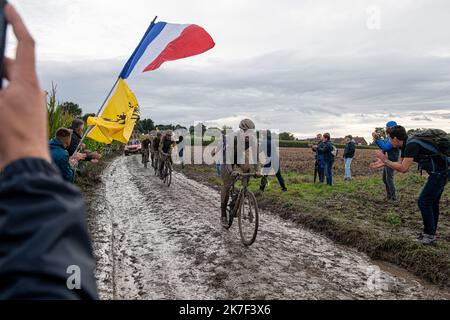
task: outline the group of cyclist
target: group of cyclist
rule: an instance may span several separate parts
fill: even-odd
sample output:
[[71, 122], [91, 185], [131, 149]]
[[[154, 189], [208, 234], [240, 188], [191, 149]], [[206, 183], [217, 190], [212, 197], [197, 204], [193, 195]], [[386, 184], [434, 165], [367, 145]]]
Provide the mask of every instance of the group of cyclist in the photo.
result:
[[142, 143], [142, 162], [147, 169], [149, 161], [151, 162], [151, 166], [157, 171], [159, 172], [159, 176], [162, 180], [164, 177], [164, 167], [167, 160], [172, 161], [171, 157], [171, 153], [172, 149], [176, 146], [176, 142], [173, 139], [173, 131], [169, 130], [164, 132], [154, 130], [149, 133], [145, 138]]
[[[220, 166], [221, 178], [223, 183], [221, 193], [221, 222], [224, 227], [229, 228], [233, 217], [230, 218], [230, 214], [235, 216], [239, 211], [238, 215], [242, 241], [246, 245], [251, 245], [255, 240], [258, 227], [258, 218], [256, 198], [249, 191], [241, 192], [241, 196], [238, 196], [234, 187], [239, 178], [244, 188], [248, 186], [250, 177], [262, 178], [261, 187], [263, 191], [267, 181], [267, 170], [264, 170], [259, 163], [259, 149], [258, 144], [251, 140], [256, 136], [256, 127], [253, 121], [249, 119], [244, 119], [240, 123], [238, 132], [233, 132], [223, 133], [222, 140], [217, 145], [212, 153], [213, 157], [222, 153], [222, 157], [218, 162]], [[175, 141], [173, 131], [169, 130], [164, 132], [156, 131], [151, 131], [142, 142], [142, 162], [146, 169], [149, 162], [165, 183], [169, 181], [168, 185], [170, 186], [170, 179], [167, 178], [166, 173], [165, 166], [171, 166], [172, 162], [172, 152], [178, 144], [178, 153], [183, 167], [183, 147], [182, 145], [183, 139], [182, 135]], [[244, 223], [251, 225], [250, 232], [250, 236], [244, 236]], [[245, 210], [240, 207], [246, 202], [249, 209]], [[282, 183], [283, 190], [287, 189]], [[241, 209], [237, 210], [236, 204]], [[243, 145], [243, 149], [238, 147]]]

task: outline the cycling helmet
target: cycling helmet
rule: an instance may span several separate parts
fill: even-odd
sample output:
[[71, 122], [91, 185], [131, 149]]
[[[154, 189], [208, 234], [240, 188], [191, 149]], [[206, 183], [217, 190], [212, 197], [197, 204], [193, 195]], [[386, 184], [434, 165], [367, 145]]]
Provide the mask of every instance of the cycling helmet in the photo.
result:
[[245, 131], [249, 130], [253, 130], [255, 129], [255, 125], [253, 121], [249, 119], [245, 119], [241, 121], [239, 127], [240, 129]]

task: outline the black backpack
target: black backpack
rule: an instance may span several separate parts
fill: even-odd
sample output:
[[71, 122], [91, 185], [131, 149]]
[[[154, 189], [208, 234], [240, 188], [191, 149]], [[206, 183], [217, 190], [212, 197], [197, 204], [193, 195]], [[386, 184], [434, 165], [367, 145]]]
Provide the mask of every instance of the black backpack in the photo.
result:
[[445, 171], [449, 170], [450, 164], [450, 135], [444, 131], [439, 129], [427, 129], [414, 134], [408, 138], [407, 145], [411, 143], [416, 143], [425, 149], [431, 152], [431, 155], [423, 159], [419, 162], [419, 166], [421, 166], [421, 162], [426, 161], [431, 163], [433, 172], [435, 171], [434, 159], [438, 157], [444, 160], [447, 165]]

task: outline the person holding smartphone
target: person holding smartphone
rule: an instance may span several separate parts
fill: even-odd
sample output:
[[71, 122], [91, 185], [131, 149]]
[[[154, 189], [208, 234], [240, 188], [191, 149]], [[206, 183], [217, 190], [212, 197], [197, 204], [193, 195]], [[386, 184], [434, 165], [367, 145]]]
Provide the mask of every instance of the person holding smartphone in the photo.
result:
[[35, 62], [35, 43], [18, 13], [13, 6], [6, 4], [3, 10], [5, 19], [12, 27], [18, 41], [16, 59], [4, 58], [3, 63], [3, 77], [9, 81], [9, 85], [0, 92], [0, 176], [0, 299], [98, 299], [94, 273], [94, 260], [89, 240], [85, 218], [86, 209], [81, 193], [77, 188], [63, 180], [57, 168], [52, 165], [48, 148], [47, 115], [45, 96], [38, 83]]

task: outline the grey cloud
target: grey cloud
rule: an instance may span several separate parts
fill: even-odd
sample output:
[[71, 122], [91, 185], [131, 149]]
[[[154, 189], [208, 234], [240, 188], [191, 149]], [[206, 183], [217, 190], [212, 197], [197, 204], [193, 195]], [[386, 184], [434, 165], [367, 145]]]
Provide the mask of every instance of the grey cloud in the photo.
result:
[[[159, 122], [173, 122], [189, 125], [198, 120], [208, 121], [242, 115], [252, 116], [273, 128], [295, 132], [325, 126], [324, 119], [330, 117], [345, 119], [349, 113], [364, 122], [372, 114], [381, 126], [387, 118], [401, 118], [418, 111], [422, 118], [414, 114], [409, 116], [414, 121], [431, 119], [429, 115], [425, 116], [423, 111], [448, 110], [450, 105], [450, 78], [450, 59], [434, 57], [382, 56], [361, 57], [350, 60], [339, 57], [301, 59], [296, 51], [283, 51], [244, 60], [219, 61], [199, 69], [164, 67], [128, 83], [137, 96], [142, 108], [142, 116], [152, 118]], [[40, 64], [41, 81], [47, 88], [52, 80], [57, 82], [61, 99], [74, 101], [80, 104], [86, 112], [94, 112], [100, 104], [120, 70], [123, 61], [112, 60], [108, 61], [88, 61], [81, 63], [67, 63], [45, 62]], [[344, 124], [351, 127], [348, 121]]]

